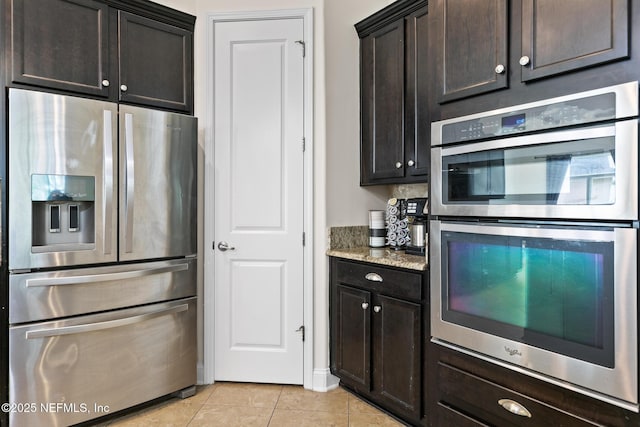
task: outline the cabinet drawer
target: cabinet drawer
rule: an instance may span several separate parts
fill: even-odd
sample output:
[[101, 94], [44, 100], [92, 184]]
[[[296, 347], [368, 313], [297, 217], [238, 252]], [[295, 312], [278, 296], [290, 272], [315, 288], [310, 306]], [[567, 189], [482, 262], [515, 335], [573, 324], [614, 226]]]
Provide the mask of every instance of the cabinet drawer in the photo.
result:
[[440, 426], [472, 427], [487, 427], [489, 426], [464, 414], [439, 402], [436, 407], [433, 416], [435, 420], [435, 424], [433, 425]]
[[422, 275], [419, 273], [408, 272], [385, 268], [370, 264], [361, 264], [338, 260], [336, 263], [336, 276], [339, 283], [360, 287], [380, 292], [386, 295], [416, 300], [422, 299]]
[[[547, 404], [446, 364], [439, 362], [437, 376], [440, 406], [450, 406], [449, 411], [473, 415], [479, 424], [462, 424], [466, 425], [483, 425], [481, 422], [498, 427], [503, 426], [522, 426], [561, 425], [566, 427], [575, 426], [593, 426], [597, 425], [580, 418], [576, 417]], [[522, 415], [518, 415], [504, 408], [510, 406], [514, 412], [516, 408], [521, 408]], [[443, 410], [438, 412], [438, 416], [444, 415], [453, 416], [449, 413]]]

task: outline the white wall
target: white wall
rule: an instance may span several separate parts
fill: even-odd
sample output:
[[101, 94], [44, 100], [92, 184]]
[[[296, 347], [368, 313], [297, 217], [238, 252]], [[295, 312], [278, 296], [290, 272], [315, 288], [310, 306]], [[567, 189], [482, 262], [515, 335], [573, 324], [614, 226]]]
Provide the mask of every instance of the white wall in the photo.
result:
[[[202, 153], [204, 153], [204, 134], [210, 130], [204, 128], [206, 107], [207, 67], [207, 15], [214, 13], [263, 10], [313, 8], [314, 12], [314, 147], [314, 249], [315, 253], [314, 266], [314, 369], [328, 369], [328, 267], [326, 255], [326, 227], [341, 225], [364, 225], [367, 221], [366, 212], [370, 209], [379, 208], [385, 204], [388, 196], [388, 188], [359, 188], [359, 57], [358, 38], [353, 25], [365, 17], [389, 4], [393, 0], [154, 0], [158, 3], [196, 15], [195, 50], [195, 115], [200, 118], [199, 139]], [[199, 318], [199, 354], [202, 359], [202, 317]], [[200, 179], [201, 189], [205, 159], [200, 158]], [[199, 276], [199, 291], [201, 296], [203, 279], [201, 270]], [[200, 242], [200, 266], [203, 258], [202, 242]], [[200, 230], [202, 230], [202, 206], [200, 212]]]

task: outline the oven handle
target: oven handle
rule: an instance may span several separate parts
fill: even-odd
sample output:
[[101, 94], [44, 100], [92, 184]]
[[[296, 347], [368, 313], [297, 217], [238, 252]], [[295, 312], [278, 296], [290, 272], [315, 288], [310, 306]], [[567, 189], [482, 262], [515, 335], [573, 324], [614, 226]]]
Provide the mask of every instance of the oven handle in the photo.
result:
[[91, 332], [120, 327], [142, 322], [170, 314], [183, 312], [188, 310], [188, 304], [182, 304], [175, 307], [165, 308], [152, 312], [114, 320], [56, 328], [40, 329], [26, 332], [26, 339], [34, 339], [51, 337]]
[[451, 147], [441, 147], [442, 152], [442, 156], [447, 156], [470, 153], [495, 149], [511, 148], [548, 143], [551, 141], [554, 143], [585, 139], [594, 139], [615, 136], [617, 126], [626, 123], [631, 123], [636, 127], [636, 120], [621, 122], [607, 126], [593, 127], [530, 135], [479, 142]]
[[26, 280], [26, 287], [40, 287], [61, 286], [78, 284], [95, 283], [137, 278], [170, 272], [175, 272], [188, 270], [190, 264], [186, 263], [182, 263], [175, 265], [165, 266], [147, 269], [112, 273], [99, 274], [76, 276], [71, 276], [47, 278], [35, 278]]

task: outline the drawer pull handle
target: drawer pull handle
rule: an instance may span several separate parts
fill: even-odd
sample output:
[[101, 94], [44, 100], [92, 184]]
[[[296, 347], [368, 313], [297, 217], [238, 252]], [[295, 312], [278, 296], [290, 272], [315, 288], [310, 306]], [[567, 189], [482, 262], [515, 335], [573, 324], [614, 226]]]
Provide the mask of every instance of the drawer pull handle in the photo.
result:
[[383, 282], [383, 279], [379, 274], [375, 273], [369, 273], [365, 275], [365, 279], [375, 282]]
[[513, 400], [509, 399], [499, 399], [498, 404], [511, 413], [519, 416], [531, 418], [532, 414], [521, 404]]

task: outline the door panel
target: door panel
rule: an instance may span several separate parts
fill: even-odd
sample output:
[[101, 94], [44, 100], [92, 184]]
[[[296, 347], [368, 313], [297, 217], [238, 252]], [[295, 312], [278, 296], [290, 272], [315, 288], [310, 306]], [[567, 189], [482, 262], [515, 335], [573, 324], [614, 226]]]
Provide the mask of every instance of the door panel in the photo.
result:
[[303, 353], [302, 334], [296, 331], [303, 325], [303, 248], [302, 243], [303, 221], [303, 64], [302, 49], [296, 42], [303, 38], [302, 19], [223, 22], [215, 24], [215, 238], [215, 380], [303, 384]]
[[376, 330], [380, 335], [376, 337], [377, 345], [374, 351], [374, 364], [377, 370], [374, 376], [374, 389], [379, 392], [381, 396], [391, 404], [400, 408], [417, 414], [420, 409], [420, 393], [421, 389], [420, 376], [421, 351], [415, 344], [420, 342], [421, 332], [421, 305], [382, 295], [379, 295], [373, 310], [374, 321], [380, 326]]
[[629, 57], [629, 21], [628, 12], [629, 2], [625, 0], [565, 0], [561, 1], [549, 0], [524, 0], [522, 12], [522, 55], [530, 57], [530, 63], [522, 68], [522, 81], [528, 81], [565, 72], [572, 71], [606, 62]]
[[509, 70], [497, 72], [495, 68], [501, 65], [508, 68], [507, 42], [508, 38], [508, 2], [504, 0], [438, 0], [429, 4], [430, 14], [434, 20], [434, 31], [432, 39], [434, 50], [440, 57], [436, 57], [438, 101], [442, 103], [507, 87]]
[[335, 320], [334, 330], [336, 335], [333, 351], [335, 355], [336, 373], [343, 376], [347, 383], [351, 382], [357, 386], [364, 386], [366, 391], [370, 390], [371, 384], [370, 376], [371, 364], [371, 293], [369, 292], [337, 284], [335, 291], [336, 295], [334, 300]]
[[119, 96], [121, 101], [141, 104], [181, 111], [190, 111], [193, 107], [193, 88], [192, 84], [193, 66], [192, 50], [193, 46], [192, 33], [187, 30], [122, 11], [118, 11], [119, 21], [120, 86]]
[[11, 63], [12, 71], [12, 81], [27, 84], [41, 86], [90, 95], [108, 97], [108, 87], [102, 84], [103, 79], [109, 79], [108, 25], [108, 6], [101, 2], [90, 0], [49, 0], [45, 2], [38, 0], [11, 1], [12, 11], [11, 35], [12, 39]]
[[361, 147], [363, 151], [362, 162], [362, 172], [371, 171], [364, 181], [404, 176], [404, 84], [405, 80], [404, 55], [404, 19], [400, 19], [361, 40], [361, 89], [362, 93], [361, 118]]
[[120, 215], [119, 244], [120, 260], [131, 260], [176, 257], [196, 253], [197, 197], [196, 119], [190, 116], [120, 105]]

